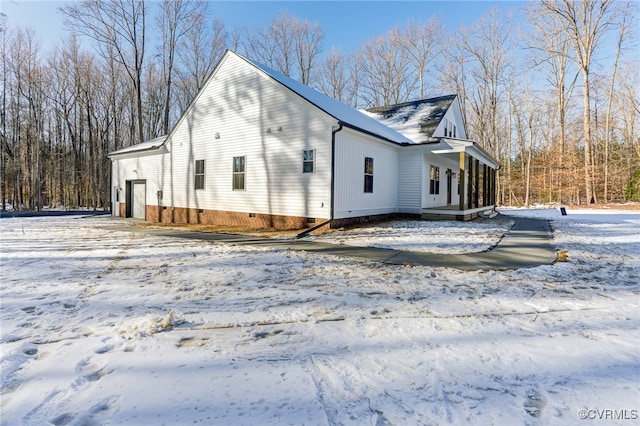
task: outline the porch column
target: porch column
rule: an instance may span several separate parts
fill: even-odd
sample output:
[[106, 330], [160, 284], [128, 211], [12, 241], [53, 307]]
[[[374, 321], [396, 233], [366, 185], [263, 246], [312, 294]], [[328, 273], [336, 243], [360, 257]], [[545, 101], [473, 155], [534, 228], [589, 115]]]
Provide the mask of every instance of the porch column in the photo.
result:
[[467, 206], [469, 209], [473, 208], [474, 196], [473, 185], [474, 173], [473, 169], [474, 161], [473, 157], [469, 156], [468, 159], [468, 168], [467, 191]]
[[465, 179], [465, 153], [460, 151], [459, 156], [459, 182], [458, 186], [459, 198], [459, 210], [465, 210], [465, 194], [466, 190]]
[[491, 183], [490, 194], [492, 206], [496, 204], [496, 184], [497, 170], [492, 168], [491, 171]]
[[479, 198], [478, 196], [480, 192], [480, 162], [478, 159], [474, 159], [473, 162], [473, 201], [473, 208], [479, 207]]

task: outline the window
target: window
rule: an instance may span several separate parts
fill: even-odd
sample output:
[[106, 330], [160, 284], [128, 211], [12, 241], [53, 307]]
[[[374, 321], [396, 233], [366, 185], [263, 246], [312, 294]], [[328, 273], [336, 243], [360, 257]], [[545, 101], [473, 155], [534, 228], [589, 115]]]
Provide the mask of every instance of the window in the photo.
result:
[[435, 166], [431, 166], [430, 169], [430, 194], [439, 194], [439, 186], [440, 174], [439, 167]]
[[245, 190], [245, 174], [246, 156], [240, 156], [238, 157], [233, 157], [233, 190]]
[[304, 150], [303, 153], [303, 173], [313, 173], [315, 168], [314, 166], [315, 160], [315, 152], [312, 148], [311, 150]]
[[200, 190], [205, 188], [205, 160], [195, 160], [195, 180], [194, 185], [196, 190]]
[[364, 193], [373, 193], [373, 158], [369, 157], [365, 157], [364, 166]]

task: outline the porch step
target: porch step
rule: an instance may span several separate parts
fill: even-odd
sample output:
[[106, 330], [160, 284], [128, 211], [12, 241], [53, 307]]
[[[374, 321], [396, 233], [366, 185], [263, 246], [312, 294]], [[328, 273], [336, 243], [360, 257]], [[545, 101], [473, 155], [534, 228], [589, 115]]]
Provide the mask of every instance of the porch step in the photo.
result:
[[483, 217], [492, 219], [498, 215], [498, 213], [494, 211], [493, 211], [486, 211], [478, 213]]

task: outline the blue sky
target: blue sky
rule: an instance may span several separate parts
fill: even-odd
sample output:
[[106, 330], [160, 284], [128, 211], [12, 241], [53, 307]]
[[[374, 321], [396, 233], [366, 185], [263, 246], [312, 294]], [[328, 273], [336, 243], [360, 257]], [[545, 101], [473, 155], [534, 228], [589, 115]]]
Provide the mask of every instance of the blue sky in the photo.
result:
[[[221, 18], [227, 27], [251, 27], [268, 23], [283, 10], [287, 10], [290, 15], [299, 19], [307, 19], [312, 22], [319, 22], [325, 33], [324, 47], [327, 52], [333, 47], [341, 48], [345, 52], [350, 52], [358, 48], [365, 41], [385, 33], [395, 25], [401, 25], [412, 19], [419, 22], [424, 22], [435, 16], [443, 19], [449, 31], [454, 31], [461, 26], [466, 26], [476, 21], [493, 8], [519, 11], [527, 2], [517, 1], [452, 0], [448, 1], [369, 1], [212, 1], [210, 6], [214, 16]], [[36, 0], [0, 0], [0, 11], [6, 15], [10, 24], [17, 24], [34, 28], [45, 49], [57, 44], [63, 33], [63, 18], [56, 9], [65, 2]]]

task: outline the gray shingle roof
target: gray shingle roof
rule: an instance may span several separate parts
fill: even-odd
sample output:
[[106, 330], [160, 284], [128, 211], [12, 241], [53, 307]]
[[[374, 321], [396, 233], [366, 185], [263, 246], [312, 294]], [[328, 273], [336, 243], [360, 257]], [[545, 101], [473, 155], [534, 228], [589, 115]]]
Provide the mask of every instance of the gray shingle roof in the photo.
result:
[[366, 112], [386, 125], [398, 131], [411, 139], [415, 142], [426, 142], [433, 137], [433, 134], [456, 97], [456, 95], [448, 95], [438, 97], [367, 109]]

